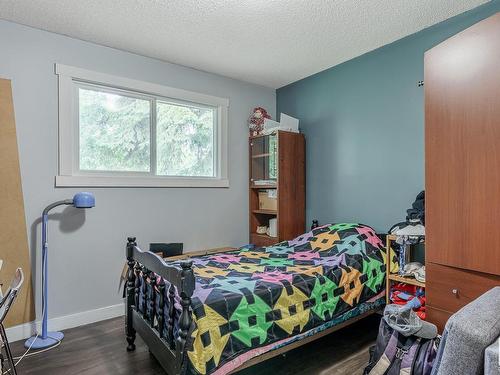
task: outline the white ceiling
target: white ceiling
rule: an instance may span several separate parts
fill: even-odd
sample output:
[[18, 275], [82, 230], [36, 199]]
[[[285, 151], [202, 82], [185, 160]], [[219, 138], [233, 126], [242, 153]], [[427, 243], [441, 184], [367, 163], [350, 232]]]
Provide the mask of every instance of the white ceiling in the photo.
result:
[[487, 0], [103, 0], [0, 0], [0, 18], [115, 48], [274, 88], [280, 87], [348, 60], [487, 2]]

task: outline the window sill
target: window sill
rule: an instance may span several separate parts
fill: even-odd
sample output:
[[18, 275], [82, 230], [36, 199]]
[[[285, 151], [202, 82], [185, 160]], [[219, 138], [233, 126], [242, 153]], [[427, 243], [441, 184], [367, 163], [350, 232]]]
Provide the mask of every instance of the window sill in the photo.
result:
[[157, 187], [198, 188], [229, 188], [229, 179], [205, 178], [193, 178], [171, 177], [151, 177], [115, 176], [111, 177], [103, 176], [74, 176], [58, 175], [55, 179], [55, 186], [58, 187]]

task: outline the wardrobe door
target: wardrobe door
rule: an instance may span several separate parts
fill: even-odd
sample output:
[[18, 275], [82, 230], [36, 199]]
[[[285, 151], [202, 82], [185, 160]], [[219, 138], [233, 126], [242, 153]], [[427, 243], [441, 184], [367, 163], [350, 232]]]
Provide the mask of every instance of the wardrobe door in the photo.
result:
[[426, 202], [426, 261], [494, 274], [500, 274], [500, 157], [500, 12], [493, 16], [469, 28], [428, 51], [425, 55], [425, 88]]

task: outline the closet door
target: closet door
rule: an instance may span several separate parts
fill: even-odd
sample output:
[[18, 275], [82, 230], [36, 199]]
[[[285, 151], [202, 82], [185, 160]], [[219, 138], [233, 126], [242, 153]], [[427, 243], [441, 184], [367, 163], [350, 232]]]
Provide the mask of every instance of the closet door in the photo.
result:
[[425, 55], [425, 93], [426, 193], [426, 261], [493, 274], [500, 275], [500, 33], [500, 12], [493, 16], [469, 28], [430, 50]]

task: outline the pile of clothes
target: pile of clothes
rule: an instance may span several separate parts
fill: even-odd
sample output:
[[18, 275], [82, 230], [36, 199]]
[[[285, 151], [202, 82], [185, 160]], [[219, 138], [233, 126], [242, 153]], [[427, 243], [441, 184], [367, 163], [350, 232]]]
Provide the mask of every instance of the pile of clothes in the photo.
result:
[[412, 309], [417, 315], [421, 319], [425, 319], [426, 315], [426, 309], [425, 305], [426, 301], [425, 292], [424, 288], [416, 286], [403, 283], [396, 283], [392, 285], [390, 297], [392, 304], [401, 305], [405, 305], [412, 308]]
[[406, 264], [405, 263], [404, 267], [399, 269], [400, 270], [399, 274], [402, 276], [407, 277], [411, 277], [415, 279], [420, 282], [425, 283], [425, 266], [423, 265], [419, 262], [411, 262]]
[[425, 191], [421, 191], [417, 196], [412, 204], [411, 208], [407, 209], [406, 221], [398, 223], [392, 226], [388, 233], [416, 242], [420, 241], [425, 235]]

